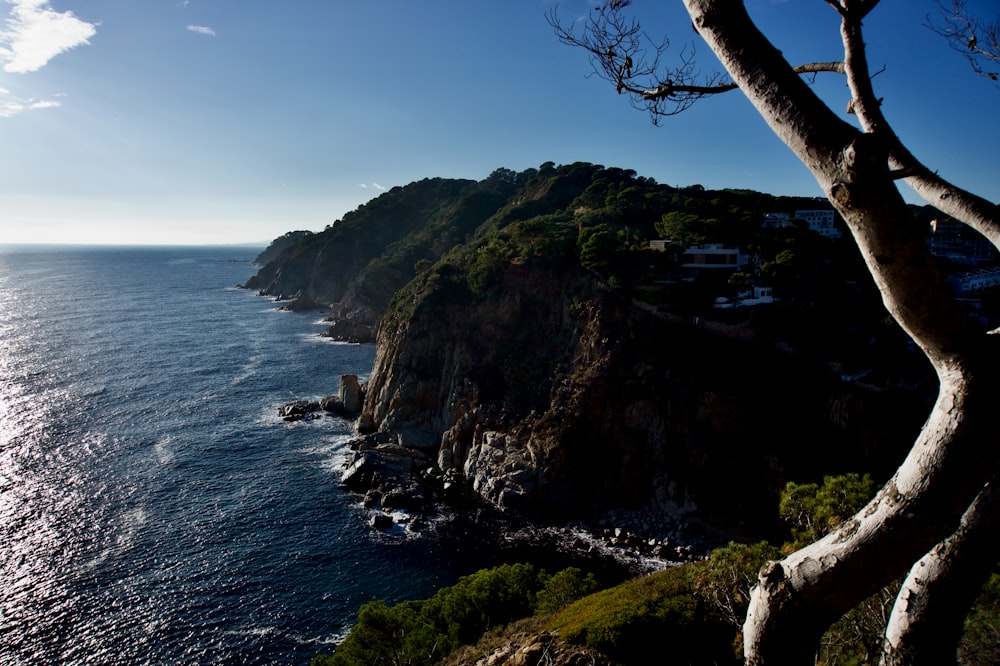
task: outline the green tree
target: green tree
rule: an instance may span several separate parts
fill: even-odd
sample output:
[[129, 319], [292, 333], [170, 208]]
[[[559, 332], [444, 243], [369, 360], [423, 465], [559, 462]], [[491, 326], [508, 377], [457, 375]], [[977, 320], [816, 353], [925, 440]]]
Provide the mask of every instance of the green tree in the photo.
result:
[[[875, 484], [868, 474], [849, 473], [844, 475], [824, 477], [822, 484], [788, 482], [781, 496], [778, 513], [790, 524], [793, 540], [782, 547], [786, 554], [827, 535], [868, 503], [875, 491]], [[817, 660], [818, 664], [836, 664], [840, 666], [864, 666], [877, 657], [891, 608], [899, 588], [899, 581], [894, 581], [847, 612], [821, 638]]]
[[822, 484], [788, 482], [779, 502], [779, 514], [791, 525], [793, 538], [789, 550], [795, 550], [826, 535], [867, 504], [874, 494], [874, 483], [868, 474], [849, 473], [841, 476], [825, 476]]
[[580, 230], [577, 242], [580, 252], [580, 260], [583, 267], [592, 270], [600, 270], [607, 267], [613, 254], [619, 250], [622, 244], [616, 231], [608, 224], [603, 223], [592, 227], [585, 227]]
[[593, 574], [587, 573], [576, 567], [569, 567], [557, 573], [547, 580], [543, 588], [537, 595], [537, 614], [550, 614], [563, 608], [570, 603], [599, 589], [599, 584]]
[[436, 663], [462, 645], [473, 643], [485, 632], [521, 618], [533, 615], [541, 598], [552, 604], [561, 596], [567, 597], [589, 591], [594, 579], [579, 572], [562, 572], [553, 577], [529, 564], [513, 564], [482, 570], [459, 579], [455, 585], [438, 590], [431, 598], [420, 601], [410, 601], [390, 606], [378, 600], [362, 605], [357, 622], [332, 655], [316, 655], [311, 666], [398, 666]]
[[698, 245], [707, 242], [706, 225], [702, 218], [695, 214], [679, 211], [673, 211], [664, 214], [661, 220], [654, 226], [663, 238], [676, 241], [684, 246]]
[[748, 608], [751, 590], [756, 582], [757, 574], [767, 561], [777, 559], [781, 553], [780, 549], [766, 542], [760, 542], [756, 544], [743, 544], [732, 542], [728, 546], [714, 550], [706, 561], [696, 568], [694, 579], [694, 591], [709, 603], [722, 618], [727, 623], [738, 629], [741, 627]]

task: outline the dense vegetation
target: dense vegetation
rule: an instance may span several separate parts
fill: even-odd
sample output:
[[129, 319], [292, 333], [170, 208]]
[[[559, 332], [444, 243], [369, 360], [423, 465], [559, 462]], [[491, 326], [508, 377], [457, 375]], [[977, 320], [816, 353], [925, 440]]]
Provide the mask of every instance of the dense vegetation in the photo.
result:
[[313, 666], [373, 666], [381, 664], [432, 664], [446, 656], [462, 645], [476, 641], [486, 631], [534, 613], [550, 613], [597, 588], [595, 577], [572, 567], [551, 575], [528, 564], [512, 564], [484, 570], [462, 578], [453, 586], [441, 589], [431, 599], [401, 603], [390, 607], [378, 599], [361, 606], [357, 623], [345, 640], [332, 655], [319, 655], [312, 661]]
[[[379, 317], [397, 290], [441, 261], [438, 276], [456, 268], [466, 272], [470, 294], [482, 297], [501, 263], [529, 256], [547, 256], [570, 268], [592, 271], [615, 286], [635, 286], [648, 280], [649, 267], [671, 263], [678, 251], [691, 244], [724, 243], [761, 256], [766, 263], [764, 276], [789, 298], [817, 306], [844, 297], [845, 293], [826, 293], [849, 279], [865, 275], [851, 244], [826, 240], [796, 224], [784, 229], [764, 228], [761, 223], [764, 214], [829, 206], [812, 198], [779, 197], [745, 190], [707, 190], [697, 185], [681, 188], [660, 184], [633, 171], [585, 163], [558, 166], [548, 163], [520, 173], [499, 168], [483, 181], [431, 178], [393, 189], [348, 214], [319, 233], [281, 239], [283, 251], [246, 285], [276, 295], [302, 294], [317, 302], [364, 307], [373, 318]], [[688, 301], [702, 305], [733, 287], [724, 280], [722, 284], [684, 285], [684, 293], [662, 287], [645, 293], [647, 297], [680, 305]], [[648, 239], [665, 238], [675, 241], [675, 252], [650, 256], [645, 250]], [[803, 294], [803, 277], [809, 278], [809, 294]]]
[[[464, 644], [474, 644], [486, 632], [523, 617], [542, 616], [535, 629], [555, 632], [564, 641], [590, 646], [621, 665], [647, 664], [651, 653], [657, 655], [657, 664], [742, 664], [740, 634], [752, 586], [763, 563], [828, 533], [867, 502], [875, 488], [868, 475], [850, 474], [824, 478], [821, 483], [787, 484], [779, 508], [790, 529], [791, 539], [780, 548], [764, 542], [753, 544], [734, 543], [716, 550], [703, 560], [671, 568], [598, 591], [595, 578], [573, 567], [551, 575], [528, 564], [506, 565], [467, 576], [427, 600], [403, 602], [390, 607], [377, 599], [361, 607], [356, 625], [332, 655], [317, 655], [311, 666], [354, 666], [437, 663]], [[873, 663], [897, 587], [896, 583], [849, 612], [825, 634], [815, 663], [822, 665], [858, 666]], [[962, 646], [962, 664], [994, 664], [1000, 655], [1000, 571], [990, 579], [968, 619]]]
[[[845, 363], [847, 370], [877, 366], [915, 367], [915, 372], [931, 375], [905, 344], [905, 335], [888, 316], [852, 242], [824, 238], [793, 217], [789, 226], [777, 229], [762, 224], [765, 214], [829, 207], [827, 202], [811, 198], [781, 197], [745, 190], [707, 190], [698, 185], [676, 188], [637, 175], [634, 171], [585, 163], [558, 166], [550, 163], [520, 172], [500, 168], [481, 181], [433, 178], [397, 187], [348, 214], [319, 233], [283, 237], [279, 256], [264, 266], [246, 285], [274, 296], [303, 297], [306, 303], [333, 306], [335, 318], [355, 319], [374, 325], [385, 313], [405, 319], [427, 295], [456, 302], [488, 299], [509, 265], [541, 258], [569, 274], [586, 275], [604, 285], [664, 311], [687, 317], [704, 315], [733, 320], [751, 318], [755, 330], [810, 354]], [[754, 258], [749, 270], [731, 275], [715, 271], [685, 272], [680, 269], [680, 252], [690, 245], [708, 243], [737, 247]], [[771, 286], [780, 306], [727, 312], [711, 309], [717, 298], [734, 296], [755, 285]], [[671, 241], [664, 252], [650, 251], [647, 241], [660, 238]], [[913, 207], [914, 217], [928, 223], [927, 210]]]
[[268, 246], [254, 259], [254, 263], [263, 266], [277, 259], [285, 250], [294, 245], [301, 242], [313, 234], [313, 232], [305, 230], [288, 232], [270, 242]]

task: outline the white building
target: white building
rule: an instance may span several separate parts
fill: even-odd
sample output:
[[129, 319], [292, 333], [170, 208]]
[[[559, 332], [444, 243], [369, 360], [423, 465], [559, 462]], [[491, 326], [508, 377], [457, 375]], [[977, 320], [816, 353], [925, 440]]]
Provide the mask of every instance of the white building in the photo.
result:
[[796, 210], [793, 216], [808, 223], [810, 229], [827, 238], [836, 239], [841, 237], [841, 231], [835, 225], [835, 212], [832, 210]]
[[753, 288], [741, 293], [737, 303], [742, 306], [750, 306], [762, 304], [767, 304], [775, 302], [771, 287], [757, 286], [751, 287]]
[[810, 229], [827, 238], [835, 239], [841, 237], [841, 230], [835, 226], [835, 212], [831, 209], [821, 209], [817, 210], [797, 210], [793, 214], [777, 212], [765, 213], [762, 220], [762, 226], [766, 228], [783, 228], [789, 226], [791, 219], [796, 218], [802, 220], [807, 223]]
[[774, 303], [777, 300], [773, 297], [771, 287], [765, 287], [756, 286], [739, 291], [739, 295], [734, 300], [724, 297], [717, 297], [713, 304], [713, 309], [731, 309], [739, 307], [750, 307], [758, 305]]
[[968, 294], [983, 291], [989, 289], [1000, 287], [1000, 268], [995, 267], [991, 268], [986, 268], [970, 271], [949, 277], [949, 280], [957, 291], [961, 294]]
[[943, 257], [956, 264], [975, 265], [1000, 259], [996, 249], [982, 234], [973, 230], [964, 224], [948, 219], [932, 220], [928, 237], [928, 247], [933, 255]]

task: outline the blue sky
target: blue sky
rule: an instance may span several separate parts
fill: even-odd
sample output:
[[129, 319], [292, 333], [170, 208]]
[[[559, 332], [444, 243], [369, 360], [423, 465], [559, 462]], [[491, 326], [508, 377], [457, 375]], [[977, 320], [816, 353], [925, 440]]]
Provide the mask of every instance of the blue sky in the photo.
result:
[[[520, 170], [545, 163], [584, 161], [627, 168], [670, 185], [747, 188], [779, 194], [820, 195], [810, 175], [770, 132], [739, 92], [709, 99], [656, 128], [604, 82], [590, 76], [585, 53], [559, 44], [545, 20], [550, 1], [272, 0], [0, 0], [0, 242], [178, 243], [189, 244], [265, 242], [292, 229], [319, 230], [387, 188], [434, 176], [482, 179], [499, 166]], [[964, 61], [923, 25], [935, 3], [922, 0], [885, 0], [866, 22], [871, 64], [886, 69], [875, 81], [886, 114], [909, 149], [943, 176], [993, 201], [1000, 201], [999, 89], [970, 73]], [[747, 0], [751, 14], [792, 63], [840, 59], [837, 19], [824, 0]], [[699, 44], [679, 1], [634, 0], [634, 8], [651, 35], [670, 35], [675, 49], [694, 42], [704, 72], [717, 67], [706, 46]], [[815, 87], [837, 109], [846, 108], [847, 92], [842, 80], [828, 74]], [[559, 14], [568, 21], [589, 11], [587, 0], [560, 1]], [[971, 0], [969, 4], [991, 18], [997, 13], [997, 0]]]

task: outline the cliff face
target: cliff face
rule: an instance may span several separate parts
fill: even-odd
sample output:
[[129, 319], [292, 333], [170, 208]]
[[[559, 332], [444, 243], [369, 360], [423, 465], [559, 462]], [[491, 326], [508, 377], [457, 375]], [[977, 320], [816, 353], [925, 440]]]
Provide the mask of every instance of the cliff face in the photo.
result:
[[[363, 427], [390, 432], [406, 446], [433, 451], [441, 469], [465, 478], [480, 496], [506, 509], [587, 516], [596, 508], [654, 506], [669, 514], [693, 515], [728, 528], [744, 526], [759, 533], [775, 518], [777, 496], [784, 483], [855, 470], [879, 475], [892, 468], [919, 425], [914, 395], [872, 391], [842, 381], [816, 358], [844, 360], [847, 368], [873, 368], [885, 354], [871, 342], [887, 338], [882, 305], [856, 285], [870, 281], [855, 253], [802, 228], [772, 229], [759, 225], [763, 213], [815, 204], [740, 191], [707, 191], [698, 186], [677, 190], [624, 170], [583, 163], [559, 166], [548, 163], [518, 174], [501, 168], [480, 182], [429, 179], [389, 191], [319, 233], [296, 238], [246, 286], [332, 307], [338, 336], [351, 340], [352, 323], [379, 323], [375, 366], [367, 388]], [[650, 253], [642, 240], [663, 234], [677, 239], [678, 247], [695, 242], [721, 242], [758, 249], [764, 266], [741, 279], [770, 286], [787, 304], [755, 318], [758, 329], [696, 324], [694, 314], [712, 313], [713, 298], [734, 290], [726, 275], [686, 274], [670, 252]], [[652, 303], [684, 316], [665, 317]]]
[[773, 519], [777, 494], [785, 482], [843, 470], [874, 469], [893, 458], [896, 442], [904, 443], [918, 425], [905, 413], [906, 400], [889, 394], [871, 394], [835, 380], [826, 369], [764, 343], [709, 333], [691, 323], [668, 319], [596, 284], [589, 275], [538, 257], [506, 264], [487, 298], [471, 298], [460, 280], [444, 271], [402, 291], [381, 324], [375, 366], [367, 390], [366, 410], [380, 430], [400, 432], [403, 439], [438, 441], [438, 465], [459, 471], [481, 496], [503, 508], [584, 516], [596, 508], [655, 505], [668, 514], [691, 513], [706, 521], [730, 527], [741, 525], [759, 532]]

